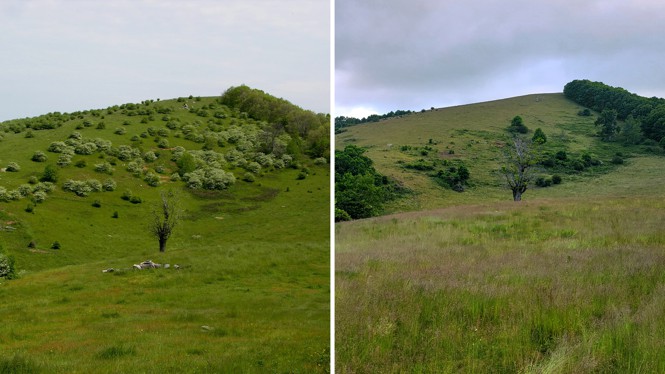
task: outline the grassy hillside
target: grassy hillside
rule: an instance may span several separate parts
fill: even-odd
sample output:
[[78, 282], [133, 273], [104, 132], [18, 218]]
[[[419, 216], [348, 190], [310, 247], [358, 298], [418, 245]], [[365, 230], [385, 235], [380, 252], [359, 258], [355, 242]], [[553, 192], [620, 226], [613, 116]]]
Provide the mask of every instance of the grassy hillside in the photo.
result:
[[[660, 306], [665, 296], [665, 236], [662, 231], [665, 172], [662, 150], [648, 146], [625, 147], [615, 143], [603, 143], [595, 135], [594, 118], [576, 116], [580, 108], [559, 94], [541, 94], [425, 112], [375, 123], [350, 127], [337, 137], [337, 150], [350, 143], [367, 147], [377, 169], [412, 189], [413, 195], [389, 207], [395, 213], [376, 218], [336, 224], [336, 365], [338, 372], [543, 373], [624, 373], [665, 371], [664, 313]], [[539, 126], [548, 136], [545, 151], [565, 150], [571, 158], [589, 151], [603, 164], [563, 174], [563, 184], [527, 190], [521, 203], [514, 203], [495, 172], [499, 167], [508, 123], [517, 114], [532, 131]], [[443, 188], [424, 172], [405, 168], [404, 164], [431, 159], [463, 161], [470, 171], [473, 184], [462, 193]], [[619, 152], [625, 163], [616, 166], [609, 161]], [[403, 144], [412, 147], [402, 152]]]
[[[329, 167], [321, 160], [315, 161], [299, 153], [258, 154], [259, 134], [265, 124], [213, 97], [187, 98], [120, 105], [104, 109], [3, 122], [0, 149], [0, 167], [15, 161], [21, 170], [0, 172], [0, 186], [5, 187], [0, 201], [1, 241], [4, 252], [15, 257], [19, 279], [0, 281], [0, 314], [4, 319], [0, 331], [0, 372], [263, 372], [268, 371], [325, 372], [329, 364]], [[157, 240], [148, 233], [147, 225], [162, 190], [177, 192], [184, 216], [167, 245], [166, 252], [160, 254]], [[63, 189], [66, 180], [110, 179], [117, 184], [113, 191], [90, 192], [85, 197]], [[47, 164], [57, 168], [58, 180], [43, 202], [38, 202], [36, 188]], [[196, 169], [226, 177], [227, 185], [220, 189], [195, 188]], [[74, 149], [69, 165], [57, 165], [62, 154], [48, 151], [53, 142], [65, 142]], [[181, 268], [132, 271], [131, 265], [149, 259]], [[111, 146], [86, 155], [81, 148], [94, 141]], [[96, 171], [96, 165], [107, 163], [113, 168], [112, 174]], [[46, 162], [30, 161], [37, 150], [47, 156]], [[191, 154], [194, 163], [188, 170], [181, 154]], [[121, 198], [129, 191], [141, 200], [128, 201]], [[216, 169], [235, 175], [235, 183]], [[101, 273], [106, 268], [121, 269], [112, 273]], [[51, 249], [56, 240], [61, 248]], [[152, 151], [158, 158], [145, 154]]]
[[[500, 201], [512, 198], [509, 190], [504, 188], [503, 182], [498, 174], [503, 158], [503, 148], [510, 136], [506, 129], [514, 116], [519, 115], [530, 130], [529, 138], [536, 128], [541, 128], [549, 138], [543, 150], [553, 152], [564, 150], [572, 157], [578, 157], [584, 152], [591, 153], [603, 162], [603, 167], [563, 175], [563, 183], [555, 187], [527, 190], [524, 199], [554, 196], [566, 196], [572, 194], [597, 194], [592, 190], [581, 187], [590, 183], [604, 189], [609, 187], [595, 183], [596, 176], [611, 170], [631, 167], [635, 164], [654, 163], [650, 150], [643, 147], [622, 147], [615, 144], [603, 143], [594, 135], [597, 131], [594, 125], [595, 116], [581, 117], [576, 114], [582, 108], [567, 99], [561, 94], [537, 94], [475, 104], [433, 110], [347, 128], [345, 132], [336, 135], [336, 149], [343, 149], [345, 145], [353, 144], [368, 148], [366, 155], [372, 158], [378, 171], [395, 179], [415, 192], [407, 199], [402, 199], [388, 207], [388, 211], [420, 210], [435, 207], [492, 201]], [[463, 162], [471, 172], [470, 187], [463, 194], [443, 188], [424, 172], [406, 168], [407, 164], [415, 162], [421, 159], [436, 161]], [[616, 152], [622, 152], [627, 159], [624, 166], [614, 167], [610, 162]], [[421, 151], [427, 151], [427, 156], [422, 155]]]

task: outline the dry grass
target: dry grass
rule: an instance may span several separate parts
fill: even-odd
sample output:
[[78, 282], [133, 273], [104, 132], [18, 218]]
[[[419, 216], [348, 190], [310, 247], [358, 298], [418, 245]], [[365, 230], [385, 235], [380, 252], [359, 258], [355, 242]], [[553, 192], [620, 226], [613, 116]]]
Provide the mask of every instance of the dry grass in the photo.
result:
[[595, 372], [662, 372], [665, 368], [665, 312], [659, 307], [665, 297], [665, 234], [661, 230], [665, 217], [665, 205], [661, 196], [581, 200], [541, 200], [518, 204], [487, 204], [400, 215], [336, 225], [336, 315], [337, 367], [339, 372], [538, 372], [564, 373]]

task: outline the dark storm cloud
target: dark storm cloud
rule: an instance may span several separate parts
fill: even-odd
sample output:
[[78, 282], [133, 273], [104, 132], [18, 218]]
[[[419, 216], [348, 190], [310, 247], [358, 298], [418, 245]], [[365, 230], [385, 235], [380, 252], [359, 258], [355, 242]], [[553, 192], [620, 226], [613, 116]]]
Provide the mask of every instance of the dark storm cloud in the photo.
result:
[[573, 79], [587, 78], [622, 87], [646, 96], [665, 96], [665, 73], [659, 66], [665, 55], [665, 4], [655, 1], [594, 1], [578, 2], [570, 0], [543, 2], [514, 0], [506, 1], [491, 1], [469, 0], [463, 2], [416, 0], [406, 1], [336, 0], [336, 104], [339, 115], [357, 108], [371, 108], [379, 112], [401, 109], [417, 109], [466, 103], [532, 93], [562, 91], [564, 84]]

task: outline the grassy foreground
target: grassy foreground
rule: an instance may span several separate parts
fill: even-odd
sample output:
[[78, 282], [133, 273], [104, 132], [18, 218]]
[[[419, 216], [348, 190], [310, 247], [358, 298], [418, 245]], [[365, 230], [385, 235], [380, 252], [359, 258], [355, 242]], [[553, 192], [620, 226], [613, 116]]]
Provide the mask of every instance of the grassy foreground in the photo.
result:
[[577, 200], [540, 200], [517, 204], [489, 204], [391, 216], [338, 225], [336, 235], [336, 364], [339, 372], [502, 372], [506, 373], [663, 372], [665, 368], [665, 261], [665, 234], [662, 230], [665, 214], [664, 196]]

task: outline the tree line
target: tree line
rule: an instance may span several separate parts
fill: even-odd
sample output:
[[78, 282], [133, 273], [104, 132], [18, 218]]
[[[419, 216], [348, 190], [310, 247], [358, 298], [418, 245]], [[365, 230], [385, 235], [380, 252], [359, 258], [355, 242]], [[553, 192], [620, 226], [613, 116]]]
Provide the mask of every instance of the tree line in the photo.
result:
[[338, 133], [342, 132], [344, 128], [360, 124], [365, 123], [379, 122], [380, 120], [410, 114], [415, 112], [409, 110], [396, 110], [382, 115], [374, 114], [368, 116], [361, 119], [353, 117], [341, 116], [335, 117], [335, 132]]
[[646, 98], [630, 92], [620, 87], [613, 87], [600, 82], [593, 82], [589, 80], [575, 80], [566, 84], [564, 88], [564, 95], [569, 99], [577, 103], [600, 113], [602, 119], [596, 124], [601, 126], [601, 134], [604, 140], [614, 140], [614, 135], [622, 133], [622, 128], [614, 124], [614, 118], [628, 123], [629, 128], [623, 129], [630, 131], [630, 139], [623, 139], [628, 143], [638, 144], [646, 140], [665, 146], [665, 99], [656, 97]]
[[284, 99], [275, 97], [257, 89], [253, 89], [245, 85], [231, 87], [223, 93], [220, 100], [222, 104], [246, 113], [250, 117], [259, 121], [265, 122], [265, 129], [276, 138], [285, 133], [289, 135], [292, 140], [289, 146], [293, 150], [300, 151], [313, 158], [324, 157], [329, 158], [330, 134], [329, 135], [330, 118], [329, 114], [317, 113], [301, 108]]

